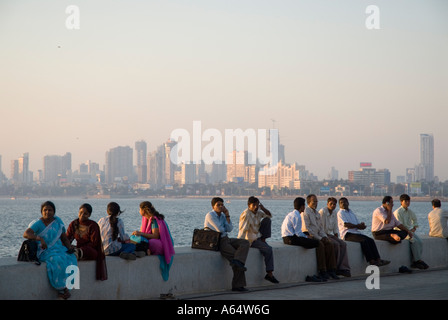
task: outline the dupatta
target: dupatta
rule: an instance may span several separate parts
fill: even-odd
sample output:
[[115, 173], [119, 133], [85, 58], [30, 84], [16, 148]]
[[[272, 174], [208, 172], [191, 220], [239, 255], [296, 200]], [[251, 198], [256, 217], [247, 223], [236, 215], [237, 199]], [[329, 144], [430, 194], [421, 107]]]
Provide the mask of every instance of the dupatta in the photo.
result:
[[[162, 274], [162, 278], [167, 282], [169, 275], [169, 271], [173, 262], [175, 252], [173, 244], [173, 240], [168, 226], [165, 221], [158, 218], [154, 216], [148, 220], [146, 217], [142, 217], [141, 232], [152, 234], [152, 229], [151, 227], [152, 219], [156, 219], [159, 229], [160, 239], [156, 239], [161, 241], [163, 251], [163, 255], [158, 255], [160, 260], [160, 267]], [[149, 239], [150, 242], [154, 239]]]

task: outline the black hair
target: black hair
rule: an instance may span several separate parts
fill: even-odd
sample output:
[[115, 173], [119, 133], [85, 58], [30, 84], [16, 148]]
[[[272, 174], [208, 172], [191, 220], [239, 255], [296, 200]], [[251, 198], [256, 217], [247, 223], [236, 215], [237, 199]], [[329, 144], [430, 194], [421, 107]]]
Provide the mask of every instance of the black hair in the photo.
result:
[[107, 212], [110, 216], [110, 222], [112, 230], [112, 239], [115, 240], [118, 238], [118, 233], [119, 231], [117, 226], [118, 220], [118, 216], [124, 211], [121, 211], [119, 204], [115, 202], [110, 202], [107, 206]]
[[295, 197], [294, 204], [294, 209], [296, 210], [300, 210], [301, 207], [305, 205], [305, 199], [301, 197], [297, 197], [296, 199]]
[[218, 197], [214, 197], [213, 199], [212, 197], [211, 204], [213, 208], [217, 202], [224, 202], [224, 200], [222, 198]]

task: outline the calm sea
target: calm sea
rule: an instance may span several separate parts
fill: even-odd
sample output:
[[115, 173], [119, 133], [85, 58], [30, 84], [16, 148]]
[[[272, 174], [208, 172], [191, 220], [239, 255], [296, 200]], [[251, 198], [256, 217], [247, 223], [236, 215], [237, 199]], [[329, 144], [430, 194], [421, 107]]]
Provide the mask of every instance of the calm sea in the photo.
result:
[[[159, 212], [165, 215], [165, 219], [170, 228], [176, 247], [191, 245], [192, 232], [196, 228], [202, 228], [205, 214], [211, 210], [210, 199], [167, 199], [157, 198], [155, 199], [74, 199], [50, 199], [56, 204], [56, 213], [63, 221], [66, 226], [73, 220], [77, 218], [78, 208], [84, 202], [91, 204], [93, 208], [91, 219], [97, 221], [103, 216], [107, 216], [106, 209], [107, 204], [111, 201], [117, 202], [125, 212], [120, 216], [124, 221], [125, 229], [128, 234], [140, 228], [141, 217], [139, 213], [139, 202], [149, 200]], [[47, 199], [0, 199], [0, 257], [16, 257], [24, 238], [23, 234], [31, 221], [40, 217], [40, 205]], [[282, 241], [280, 232], [281, 224], [286, 214], [293, 210], [293, 197], [289, 200], [262, 200], [263, 205], [273, 213], [272, 228], [272, 237], [270, 241]], [[360, 221], [364, 221], [368, 227], [363, 233], [370, 236], [371, 215], [374, 209], [381, 204], [376, 201], [350, 201], [350, 207], [355, 213]], [[432, 209], [430, 202], [411, 202], [411, 207], [417, 215], [420, 226], [417, 233], [427, 235], [429, 231], [427, 215]], [[234, 229], [230, 235], [236, 238], [238, 220], [241, 213], [247, 206], [247, 199], [226, 198], [226, 206], [229, 210], [234, 224]], [[326, 201], [320, 201], [318, 209], [326, 205]], [[399, 207], [399, 201], [396, 200], [395, 210]]]

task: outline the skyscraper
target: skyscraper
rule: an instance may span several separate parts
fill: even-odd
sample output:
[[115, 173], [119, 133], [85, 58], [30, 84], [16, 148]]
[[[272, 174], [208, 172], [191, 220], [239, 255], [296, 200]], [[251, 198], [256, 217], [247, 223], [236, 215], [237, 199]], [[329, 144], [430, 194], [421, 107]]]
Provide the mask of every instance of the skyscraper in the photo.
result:
[[420, 179], [429, 182], [434, 180], [434, 138], [432, 134], [420, 134], [420, 168], [421, 168], [419, 176]]
[[137, 182], [140, 183], [146, 183], [147, 181], [147, 146], [146, 142], [142, 140], [143, 141], [139, 141], [135, 142], [137, 172]]
[[113, 148], [106, 152], [106, 156], [105, 179], [107, 184], [111, 184], [115, 182], [120, 182], [125, 181], [129, 182], [132, 180], [133, 172], [133, 150], [128, 146], [118, 146], [120, 147]]

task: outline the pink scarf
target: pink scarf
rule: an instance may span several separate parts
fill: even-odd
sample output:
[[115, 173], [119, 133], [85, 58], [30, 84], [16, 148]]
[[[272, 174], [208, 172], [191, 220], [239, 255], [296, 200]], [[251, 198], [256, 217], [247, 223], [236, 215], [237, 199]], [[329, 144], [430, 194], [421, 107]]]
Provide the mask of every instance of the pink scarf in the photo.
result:
[[156, 219], [159, 228], [160, 240], [162, 244], [163, 251], [166, 264], [170, 264], [171, 260], [175, 253], [172, 238], [169, 230], [164, 220], [161, 220], [156, 217], [152, 217], [148, 220], [146, 217], [142, 216], [141, 232], [145, 233], [152, 234], [151, 222], [153, 218]]

